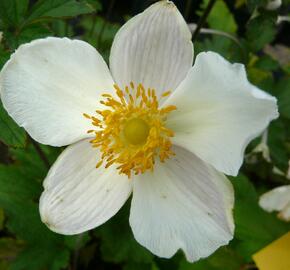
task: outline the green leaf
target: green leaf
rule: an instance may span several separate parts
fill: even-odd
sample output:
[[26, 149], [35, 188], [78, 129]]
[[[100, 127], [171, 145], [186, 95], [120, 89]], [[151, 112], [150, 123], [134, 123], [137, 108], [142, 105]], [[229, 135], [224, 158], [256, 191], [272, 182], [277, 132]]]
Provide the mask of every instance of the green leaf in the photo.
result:
[[271, 56], [266, 55], [257, 59], [256, 64], [255, 62], [254, 67], [259, 69], [261, 70], [270, 71], [274, 71], [278, 69], [279, 67], [279, 62], [273, 59]]
[[31, 11], [31, 15], [27, 19], [26, 23], [30, 23], [36, 21], [50, 18], [54, 18], [73, 17], [78, 15], [90, 13], [94, 11], [93, 7], [85, 1], [69, 0], [39, 0], [33, 7]]
[[265, 6], [268, 2], [268, 0], [247, 0], [247, 4], [250, 11], [252, 11], [256, 8], [263, 6]]
[[15, 147], [24, 147], [25, 143], [26, 136], [25, 131], [16, 124], [10, 117], [3, 107], [1, 103], [0, 105], [0, 139], [4, 144]]
[[9, 262], [5, 260], [0, 260], [0, 269], [3, 270], [9, 270]]
[[115, 24], [104, 20], [102, 17], [97, 16], [95, 17], [88, 17], [83, 19], [81, 23], [81, 26], [85, 28], [85, 34], [82, 38], [98, 49], [98, 50], [102, 55], [105, 60], [109, 60], [110, 49], [114, 38], [116, 34], [120, 27], [120, 25], [119, 24]]
[[227, 247], [223, 247], [219, 249], [213, 254], [205, 259], [203, 259], [195, 263], [190, 263], [185, 260], [186, 259], [182, 260], [182, 261], [178, 270], [219, 270], [223, 269], [230, 270], [235, 270], [240, 269], [240, 268], [243, 263], [243, 261], [241, 257], [233, 250]]
[[59, 247], [57, 242], [52, 245], [44, 246], [33, 246], [29, 247], [17, 257], [17, 259], [13, 262], [11, 266], [11, 270], [28, 270], [26, 269], [33, 270], [45, 269], [54, 270], [67, 269], [70, 254], [69, 254], [68, 250], [64, 249], [60, 246]]
[[88, 3], [93, 7], [95, 12], [98, 12], [102, 10], [102, 3], [98, 0], [87, 0]]
[[[0, 71], [4, 65], [8, 60], [10, 55], [10, 53], [6, 51], [2, 48], [1, 43], [0, 46]], [[1, 104], [0, 106], [2, 106]]]
[[71, 250], [80, 249], [86, 245], [90, 240], [90, 236], [88, 232], [84, 232], [84, 233], [78, 235], [70, 236], [66, 237], [65, 240], [66, 246], [70, 248]]
[[33, 148], [30, 147], [25, 150], [14, 150], [14, 159], [18, 160], [15, 164], [7, 166], [0, 165], [0, 207], [4, 209], [7, 219], [6, 226], [9, 231], [24, 241], [24, 249], [11, 264], [11, 270], [37, 270], [41, 269], [56, 270], [66, 268], [69, 261], [69, 250], [66, 246], [64, 236], [58, 235], [48, 230], [46, 226], [41, 221], [39, 213], [38, 204], [39, 197], [42, 190], [41, 183], [47, 173], [41, 161], [36, 154]]
[[4, 226], [4, 222], [5, 218], [3, 209], [1, 207], [0, 209], [0, 232], [2, 230]]
[[210, 36], [212, 37], [206, 36], [206, 38], [202, 41], [204, 42], [195, 42], [195, 50], [196, 54], [203, 51], [212, 51], [216, 52], [220, 54], [230, 61], [233, 62], [242, 62], [244, 61], [243, 57], [243, 53], [242, 49], [238, 45], [228, 38], [223, 36], [215, 35]]
[[287, 139], [286, 136], [287, 124], [285, 125], [283, 121], [279, 119], [275, 121], [269, 126], [268, 141], [268, 143], [270, 151], [271, 157], [275, 165], [284, 171], [288, 170], [289, 153], [287, 152], [286, 143]]
[[126, 263], [122, 269], [123, 270], [137, 270], [135, 269], [142, 270], [155, 270], [157, 268], [157, 270], [159, 269], [153, 264], [139, 263], [132, 262], [128, 262], [127, 265]]
[[21, 31], [16, 33], [12, 33], [8, 32], [6, 36], [6, 41], [9, 46], [12, 50], [16, 49], [22, 44], [27, 43], [35, 39], [43, 38], [52, 35], [52, 32], [46, 27], [40, 24], [37, 25], [33, 24], [35, 25], [30, 25], [25, 27], [21, 29]]
[[277, 16], [276, 16], [271, 13], [266, 13], [266, 12], [250, 20], [247, 26], [246, 36], [249, 44], [250, 49], [253, 51], [257, 51], [263, 48], [266, 44], [271, 42], [275, 38], [276, 32], [276, 24]]
[[4, 204], [4, 200], [7, 201], [15, 199], [15, 200], [19, 200], [23, 199], [24, 200], [31, 199], [35, 200], [39, 198], [40, 192], [40, 185], [36, 178], [32, 175], [27, 175], [26, 170], [22, 170], [22, 166], [16, 165], [0, 165], [0, 202], [1, 200]]
[[152, 263], [153, 255], [147, 250], [137, 243], [132, 234], [128, 221], [129, 211], [124, 208], [113, 218], [108, 222], [95, 230], [95, 234], [101, 239], [101, 250], [103, 259], [108, 262], [119, 263], [128, 261], [138, 263]]
[[278, 101], [279, 111], [282, 116], [287, 118], [290, 119], [290, 77], [288, 76], [289, 77], [284, 77], [281, 79], [280, 79], [275, 88], [275, 90], [277, 94]]
[[0, 3], [0, 18], [6, 27], [7, 26], [16, 26], [20, 24], [27, 10], [28, 6], [29, 0], [1, 0]]
[[[207, 21], [210, 27], [211, 28], [227, 32], [235, 33], [237, 30], [237, 25], [233, 16], [226, 4], [223, 0], [218, 0], [214, 5], [207, 19]], [[202, 5], [203, 9], [208, 5], [209, 0], [204, 0]]]
[[[4, 261], [8, 260], [7, 261], [15, 259], [21, 250], [23, 249], [24, 245], [23, 241], [17, 240], [12, 238], [4, 237], [0, 239], [0, 262], [3, 260]], [[1, 265], [0, 263], [0, 268], [2, 270]]]
[[272, 242], [290, 230], [290, 225], [277, 219], [275, 215], [266, 212], [259, 207], [258, 202], [259, 197], [254, 187], [245, 176], [239, 176], [231, 181], [234, 185], [236, 201], [234, 211], [234, 217], [236, 225], [235, 234], [235, 238], [238, 240], [236, 249], [247, 261], [251, 261], [251, 256], [256, 252]]
[[269, 71], [259, 69], [255, 67], [249, 67], [247, 70], [248, 77], [250, 82], [251, 82], [255, 85], [261, 88], [264, 90], [267, 90], [263, 88], [263, 85], [266, 81], [266, 85], [269, 86], [269, 80], [272, 79], [273, 74]]
[[51, 22], [51, 28], [54, 34], [55, 35], [59, 37], [73, 37], [74, 35], [73, 27], [70, 23], [69, 25], [66, 20], [55, 20]]

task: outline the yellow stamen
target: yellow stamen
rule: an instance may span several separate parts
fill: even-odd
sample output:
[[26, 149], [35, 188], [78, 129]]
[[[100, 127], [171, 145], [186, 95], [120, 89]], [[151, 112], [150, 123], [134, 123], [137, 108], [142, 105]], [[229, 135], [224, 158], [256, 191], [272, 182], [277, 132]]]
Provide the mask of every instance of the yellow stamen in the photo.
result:
[[134, 84], [131, 80], [130, 85], [132, 89], [136, 88], [134, 86]]
[[163, 93], [162, 96], [162, 97], [166, 97], [170, 95], [171, 93], [171, 91], [167, 91]]
[[91, 118], [88, 114], [84, 113], [83, 112], [83, 116], [88, 119], [92, 119]]
[[[136, 86], [130, 81], [130, 85], [125, 87], [123, 91], [117, 84], [113, 85], [117, 95], [117, 99], [108, 93], [102, 95], [106, 100], [99, 101], [109, 109], [103, 110], [96, 110], [97, 116], [91, 116], [84, 113], [83, 116], [92, 121], [92, 125], [99, 128], [95, 130], [91, 129], [87, 133], [95, 133], [95, 138], [90, 141], [92, 147], [101, 149], [101, 160], [97, 163], [96, 168], [98, 168], [103, 164], [106, 169], [115, 163], [120, 174], [125, 174], [130, 178], [132, 174], [136, 175], [154, 169], [155, 159], [158, 158], [163, 162], [174, 154], [171, 150], [172, 144], [170, 138], [174, 136], [173, 131], [167, 128], [165, 124], [167, 114], [177, 109], [174, 105], [170, 105], [160, 109], [155, 89], [149, 88], [146, 90], [142, 84]], [[165, 97], [169, 95], [171, 91], [163, 92], [161, 97]]]

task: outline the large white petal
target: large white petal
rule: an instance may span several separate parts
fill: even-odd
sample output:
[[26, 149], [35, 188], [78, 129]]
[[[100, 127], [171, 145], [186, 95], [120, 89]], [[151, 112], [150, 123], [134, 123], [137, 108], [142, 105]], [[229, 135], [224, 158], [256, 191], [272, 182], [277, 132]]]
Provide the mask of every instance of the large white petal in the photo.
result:
[[6, 64], [1, 72], [0, 79], [0, 88], [1, 98], [4, 106], [10, 115], [20, 126], [24, 127], [33, 138], [41, 143], [59, 146], [70, 144], [86, 137], [86, 131], [91, 128], [90, 122], [82, 116], [83, 113], [92, 113], [96, 110], [100, 93], [112, 89], [113, 83], [110, 73], [106, 64], [99, 53], [90, 44], [77, 40], [72, 40], [65, 38], [51, 38], [37, 40], [19, 47]]
[[193, 67], [186, 78], [180, 85], [176, 91], [167, 99], [165, 105], [170, 104], [177, 106], [177, 110], [171, 113], [168, 118], [167, 125], [175, 132], [174, 143], [183, 147], [193, 152], [203, 160], [211, 164], [218, 170], [230, 175], [236, 175], [243, 161], [244, 150], [249, 142], [266, 128], [270, 121], [278, 117], [276, 99], [255, 87], [248, 82], [244, 66], [240, 64], [231, 64], [217, 54], [212, 52], [208, 52], [199, 54]]
[[169, 258], [179, 249], [183, 250], [186, 256], [189, 261], [195, 261], [200, 258], [208, 256], [212, 253], [219, 247], [226, 244], [232, 239], [234, 227], [232, 212], [234, 197], [232, 185], [225, 176], [206, 164], [190, 152], [180, 147], [174, 147], [173, 150], [177, 155], [164, 163], [156, 165], [153, 173], [148, 173], [135, 178], [133, 184], [133, 196], [130, 217], [130, 222], [135, 238], [139, 243], [147, 248], [153, 253], [159, 256]]
[[290, 185], [286, 185], [288, 186], [282, 186], [271, 190], [261, 196], [259, 201], [259, 205], [264, 209], [270, 212], [275, 211], [280, 211], [284, 209], [290, 202]]
[[132, 81], [135, 83], [143, 83], [145, 87], [155, 88], [159, 93], [170, 90], [174, 90], [185, 77], [192, 65], [193, 55], [193, 46], [191, 40], [191, 34], [185, 21], [173, 2], [167, 1], [161, 1], [152, 5], [142, 13], [129, 20], [119, 31], [115, 37], [111, 50], [110, 61], [110, 67], [115, 81], [121, 86], [127, 85]]
[[44, 185], [45, 189], [40, 200], [40, 212], [42, 220], [50, 229], [58, 233], [65, 234], [77, 234], [91, 229], [102, 224], [118, 212], [131, 193], [132, 189], [132, 183], [127, 176], [120, 176], [115, 168], [111, 167], [107, 169], [103, 167], [96, 169], [96, 164], [100, 156], [98, 150], [92, 148], [88, 140], [84, 140], [68, 147], [60, 156], [49, 172], [45, 180]]

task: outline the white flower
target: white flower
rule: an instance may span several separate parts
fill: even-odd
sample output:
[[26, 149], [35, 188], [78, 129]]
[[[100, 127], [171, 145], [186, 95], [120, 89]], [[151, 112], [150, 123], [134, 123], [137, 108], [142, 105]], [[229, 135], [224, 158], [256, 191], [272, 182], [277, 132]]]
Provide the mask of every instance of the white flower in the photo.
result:
[[290, 159], [288, 162], [288, 169], [286, 174], [286, 178], [290, 180]]
[[282, 0], [268, 0], [268, 2], [266, 6], [266, 9], [269, 10], [275, 10], [279, 8], [282, 4]]
[[268, 145], [267, 141], [268, 139], [268, 129], [267, 129], [263, 132], [261, 142], [253, 149], [251, 153], [250, 153], [246, 156], [246, 160], [250, 163], [254, 163], [257, 162], [257, 158], [252, 156], [255, 154], [260, 153], [261, 153], [263, 158], [268, 162], [271, 163], [270, 151]]
[[260, 197], [259, 204], [263, 209], [269, 212], [278, 211], [279, 211], [278, 217], [286, 221], [290, 221], [290, 185], [284, 185], [286, 186], [281, 186], [277, 188], [275, 188], [264, 194]]
[[99, 53], [91, 46], [83, 41], [57, 38], [40, 39], [19, 47], [2, 70], [0, 80], [2, 102], [9, 114], [21, 126], [38, 142], [55, 146], [71, 145], [62, 153], [49, 172], [44, 182], [44, 190], [40, 202], [40, 211], [43, 222], [53, 231], [64, 234], [76, 234], [95, 228], [116, 214], [133, 191], [130, 216], [130, 224], [137, 241], [156, 255], [167, 258], [173, 256], [178, 249], [182, 249], [190, 262], [209, 255], [222, 245], [226, 244], [232, 239], [234, 227], [232, 212], [234, 198], [232, 186], [223, 174], [236, 175], [242, 163], [244, 151], [250, 140], [261, 133], [278, 114], [275, 99], [250, 84], [243, 65], [230, 63], [214, 52], [199, 53], [192, 68], [193, 50], [190, 33], [183, 18], [172, 2], [161, 0], [127, 22], [118, 32], [112, 46], [110, 60], [110, 71]]

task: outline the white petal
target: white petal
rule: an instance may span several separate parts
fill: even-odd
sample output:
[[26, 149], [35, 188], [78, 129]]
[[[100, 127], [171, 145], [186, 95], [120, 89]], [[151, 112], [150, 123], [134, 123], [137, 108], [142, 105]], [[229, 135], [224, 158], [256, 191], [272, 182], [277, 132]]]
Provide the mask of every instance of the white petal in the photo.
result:
[[259, 204], [262, 208], [269, 212], [276, 211], [280, 211], [284, 209], [290, 202], [290, 185], [286, 185], [288, 186], [282, 186], [271, 190], [260, 197]]
[[260, 134], [266, 128], [270, 121], [278, 117], [276, 99], [267, 94], [250, 84], [247, 79], [245, 70], [243, 65], [230, 63], [216, 53], [208, 52], [199, 54], [193, 67], [186, 78], [180, 85], [176, 91], [167, 99], [164, 105], [171, 104], [177, 106], [177, 110], [171, 113], [168, 118], [167, 125], [175, 132], [174, 143], [191, 151], [220, 171], [230, 175], [236, 175], [243, 161], [243, 157], [246, 146], [252, 139]]
[[232, 186], [225, 176], [213, 169], [187, 150], [179, 147], [174, 147], [173, 150], [177, 155], [161, 164], [156, 164], [153, 172], [142, 175], [133, 181], [133, 196], [130, 217], [130, 222], [135, 238], [139, 243], [147, 248], [153, 253], [161, 257], [169, 258], [179, 249], [183, 250], [186, 256], [189, 261], [195, 261], [200, 258], [208, 256], [221, 246], [226, 244], [232, 239], [234, 227], [232, 212], [234, 197]]
[[99, 94], [112, 88], [113, 82], [107, 66], [99, 53], [90, 45], [82, 41], [76, 40], [70, 40], [66, 38], [50, 38], [42, 39], [20, 46], [18, 50], [14, 53], [1, 72], [0, 82], [1, 98], [4, 106], [10, 115], [20, 126], [24, 127], [33, 138], [41, 143], [59, 146], [70, 144], [86, 137], [86, 131], [92, 127], [89, 120], [84, 118], [82, 113], [93, 113], [96, 109], [98, 105]]
[[280, 216], [278, 217], [286, 221], [290, 222], [290, 201], [282, 210], [279, 214], [278, 216]]
[[266, 9], [271, 10], [275, 10], [279, 8], [282, 4], [282, 0], [269, 0], [266, 6]]
[[97, 150], [92, 148], [88, 140], [84, 140], [68, 147], [60, 156], [49, 172], [45, 180], [44, 185], [45, 189], [41, 197], [40, 204], [40, 212], [42, 220], [50, 229], [58, 233], [71, 235], [84, 232], [102, 224], [118, 212], [131, 193], [132, 189], [131, 181], [125, 176], [120, 176], [115, 168], [111, 167], [107, 169], [103, 167], [96, 169], [96, 164], [100, 156]]
[[152, 5], [142, 13], [134, 17], [123, 26], [116, 35], [112, 46], [110, 60], [110, 67], [115, 81], [121, 86], [127, 85], [132, 81], [137, 84], [142, 82], [145, 87], [155, 88], [159, 93], [170, 90], [174, 90], [185, 77], [192, 65], [193, 57], [193, 46], [191, 40], [191, 34], [182, 16], [173, 3], [169, 1], [161, 1]]

